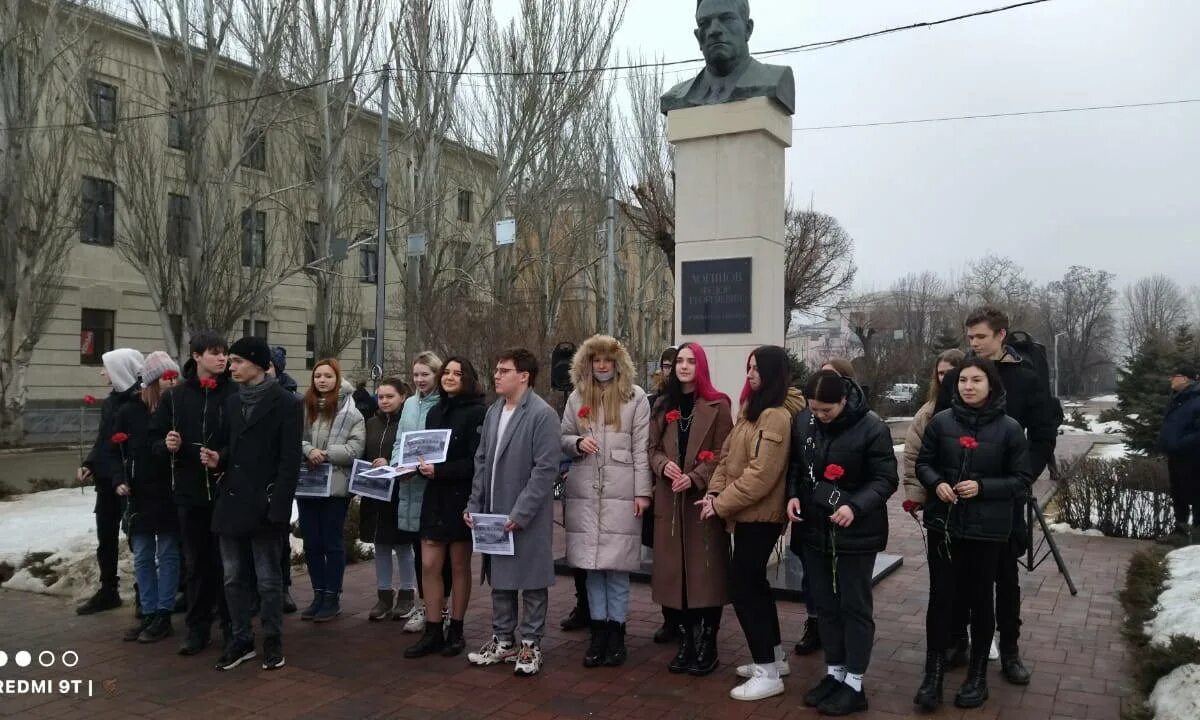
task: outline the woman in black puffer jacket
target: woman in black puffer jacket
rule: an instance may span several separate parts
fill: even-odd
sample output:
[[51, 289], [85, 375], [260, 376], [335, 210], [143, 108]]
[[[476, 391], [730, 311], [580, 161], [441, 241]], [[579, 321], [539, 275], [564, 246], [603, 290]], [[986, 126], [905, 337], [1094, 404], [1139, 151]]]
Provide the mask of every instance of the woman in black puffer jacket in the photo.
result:
[[[885, 423], [868, 408], [863, 391], [855, 381], [826, 369], [811, 378], [806, 393], [811, 416], [806, 427], [795, 428], [788, 478], [789, 492], [788, 516], [792, 523], [792, 551], [803, 553], [805, 570], [809, 577], [809, 591], [817, 608], [819, 633], [830, 673], [804, 697], [805, 704], [826, 714], [843, 715], [868, 709], [862, 681], [869, 662], [874, 636], [872, 577], [876, 554], [885, 549], [888, 537], [887, 499], [898, 490], [899, 478], [890, 433]], [[818, 500], [820, 489], [837, 488], [832, 511]]]
[[1007, 544], [1012, 527], [1014, 501], [1027, 493], [1031, 482], [1027, 441], [1020, 424], [1005, 413], [1006, 395], [994, 362], [976, 357], [966, 360], [960, 371], [952, 407], [937, 414], [926, 429], [916, 466], [917, 478], [927, 491], [923, 522], [928, 530], [928, 553], [931, 588], [926, 620], [927, 655], [924, 681], [913, 702], [920, 707], [931, 711], [941, 703], [945, 652], [951, 647], [954, 603], [965, 603], [970, 610], [972, 647], [966, 680], [955, 698], [956, 707], [979, 707], [988, 697], [986, 676], [989, 647], [995, 630], [994, 589], [997, 563]]

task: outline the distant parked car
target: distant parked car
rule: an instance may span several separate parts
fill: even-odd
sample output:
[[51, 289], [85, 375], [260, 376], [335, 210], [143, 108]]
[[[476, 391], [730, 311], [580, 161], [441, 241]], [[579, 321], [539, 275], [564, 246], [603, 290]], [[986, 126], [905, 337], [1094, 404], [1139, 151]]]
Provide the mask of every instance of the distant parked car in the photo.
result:
[[895, 383], [888, 392], [884, 394], [884, 398], [893, 403], [907, 403], [912, 402], [918, 389], [918, 385], [910, 383]]

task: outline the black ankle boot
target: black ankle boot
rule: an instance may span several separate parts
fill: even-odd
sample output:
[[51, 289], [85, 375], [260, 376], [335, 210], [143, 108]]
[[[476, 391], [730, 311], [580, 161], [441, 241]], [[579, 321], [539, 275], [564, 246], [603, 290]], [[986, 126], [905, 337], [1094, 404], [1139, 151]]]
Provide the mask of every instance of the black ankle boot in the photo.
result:
[[577, 604], [568, 616], [561, 622], [560, 627], [563, 631], [568, 632], [579, 630], [589, 627], [589, 610], [585, 599], [577, 599]]
[[705, 676], [711, 674], [719, 665], [719, 661], [716, 637], [718, 627], [702, 620], [696, 631], [696, 648], [694, 661], [688, 670], [689, 674], [695, 676]]
[[664, 618], [663, 624], [656, 631], [653, 637], [654, 644], [664, 644], [681, 639], [679, 635], [679, 626]]
[[415, 659], [442, 652], [446, 644], [442, 624], [438, 622], [426, 622], [422, 637], [413, 645], [403, 652], [406, 659]]
[[945, 655], [941, 651], [927, 650], [923, 681], [913, 701], [916, 706], [925, 711], [932, 711], [942, 704], [945, 667]]
[[822, 645], [818, 629], [817, 619], [809, 617], [805, 622], [805, 628], [802, 637], [795, 647], [795, 653], [800, 656], [803, 656], [811, 654], [822, 649]]
[[463, 630], [463, 621], [451, 619], [448, 624], [445, 639], [445, 645], [441, 653], [444, 657], [453, 657], [462, 653], [465, 648], [465, 640]]
[[591, 668], [598, 667], [604, 664], [607, 649], [609, 626], [606, 620], [592, 620], [590, 624], [591, 628], [591, 634], [590, 641], [583, 660], [584, 667]]
[[1020, 685], [1028, 685], [1031, 679], [1031, 675], [1029, 671], [1022, 662], [1019, 652], [1015, 651], [1011, 652], [1001, 652], [1001, 668], [1003, 677], [1011, 684]]
[[973, 708], [980, 707], [988, 698], [987, 675], [987, 648], [980, 654], [973, 654], [969, 662], [966, 679], [958, 691], [955, 698], [955, 706], [961, 708]]
[[627, 659], [627, 650], [625, 642], [626, 625], [622, 623], [612, 620], [607, 621], [608, 632], [604, 662], [604, 666], [615, 667], [623, 665]]
[[680, 623], [675, 630], [679, 637], [679, 647], [677, 653], [668, 666], [668, 671], [673, 674], [688, 673], [695, 660], [695, 643], [692, 628]]
[[323, 590], [318, 589], [314, 589], [312, 603], [301, 612], [300, 619], [304, 621], [311, 621], [320, 611], [325, 599], [325, 594]]
[[104, 585], [95, 594], [84, 603], [78, 607], [76, 611], [78, 615], [88, 615], [113, 609], [121, 606], [122, 602], [117, 589], [116, 585]]

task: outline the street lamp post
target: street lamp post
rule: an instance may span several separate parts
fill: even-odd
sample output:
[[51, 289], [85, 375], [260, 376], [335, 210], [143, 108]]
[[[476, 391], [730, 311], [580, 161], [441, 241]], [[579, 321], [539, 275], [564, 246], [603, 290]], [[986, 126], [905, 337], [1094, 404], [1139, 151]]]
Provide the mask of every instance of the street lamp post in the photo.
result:
[[1066, 334], [1066, 331], [1055, 334], [1054, 339], [1054, 378], [1053, 393], [1055, 398], [1059, 398], [1059, 338]]

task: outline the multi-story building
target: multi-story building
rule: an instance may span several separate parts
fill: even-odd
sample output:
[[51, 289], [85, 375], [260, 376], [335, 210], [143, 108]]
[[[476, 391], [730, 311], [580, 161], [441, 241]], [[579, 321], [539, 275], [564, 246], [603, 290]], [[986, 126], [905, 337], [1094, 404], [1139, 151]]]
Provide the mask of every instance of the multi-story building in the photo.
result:
[[862, 354], [861, 345], [849, 325], [844, 315], [840, 313], [834, 313], [824, 321], [807, 325], [796, 326], [788, 332], [786, 339], [786, 348], [803, 361], [809, 369], [817, 369], [831, 357], [843, 357], [852, 359]]

